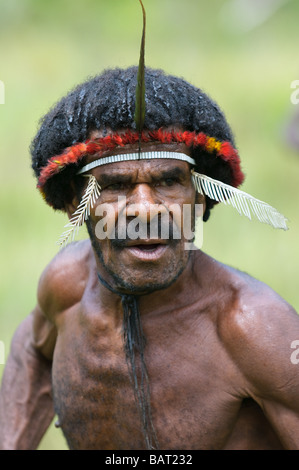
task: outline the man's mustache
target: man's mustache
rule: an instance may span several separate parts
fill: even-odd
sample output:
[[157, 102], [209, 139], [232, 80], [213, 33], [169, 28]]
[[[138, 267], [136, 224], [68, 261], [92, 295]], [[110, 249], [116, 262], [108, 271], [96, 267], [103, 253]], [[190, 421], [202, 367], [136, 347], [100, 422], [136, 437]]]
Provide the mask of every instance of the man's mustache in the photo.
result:
[[177, 226], [174, 221], [167, 218], [156, 217], [149, 222], [145, 221], [141, 221], [133, 218], [130, 220], [126, 220], [126, 224], [120, 225], [116, 224], [115, 231], [115, 236], [111, 241], [112, 246], [117, 247], [126, 247], [129, 242], [141, 240], [155, 240], [156, 244], [158, 240], [167, 240], [167, 244], [178, 243], [181, 236], [181, 231]]

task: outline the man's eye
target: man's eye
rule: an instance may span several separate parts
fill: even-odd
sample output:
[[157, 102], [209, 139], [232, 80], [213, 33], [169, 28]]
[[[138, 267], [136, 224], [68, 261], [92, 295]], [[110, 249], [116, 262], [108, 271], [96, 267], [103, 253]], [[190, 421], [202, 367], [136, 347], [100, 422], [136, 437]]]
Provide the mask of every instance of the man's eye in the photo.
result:
[[109, 190], [116, 191], [118, 190], [119, 191], [124, 189], [125, 188], [125, 184], [123, 183], [114, 183], [109, 185], [104, 188]]
[[162, 185], [160, 186], [168, 187], [172, 186], [177, 182], [176, 179], [172, 178], [166, 178], [162, 180], [161, 180], [160, 184]]

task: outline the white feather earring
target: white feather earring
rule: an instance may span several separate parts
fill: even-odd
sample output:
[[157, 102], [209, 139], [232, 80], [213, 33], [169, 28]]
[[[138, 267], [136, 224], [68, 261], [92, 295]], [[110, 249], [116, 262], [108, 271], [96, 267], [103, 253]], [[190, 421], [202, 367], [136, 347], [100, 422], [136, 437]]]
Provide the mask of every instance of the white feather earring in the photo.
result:
[[71, 236], [73, 241], [74, 238], [79, 229], [87, 219], [90, 214], [90, 210], [94, 205], [96, 201], [100, 196], [101, 188], [96, 179], [93, 175], [83, 175], [89, 177], [89, 181], [85, 191], [78, 207], [67, 224], [66, 224], [64, 228], [68, 228], [68, 230], [64, 231], [59, 239], [57, 243], [61, 246], [64, 246], [69, 240]]
[[286, 223], [287, 219], [280, 213], [277, 210], [266, 203], [253, 197], [247, 193], [222, 182], [196, 172], [192, 168], [191, 172], [192, 176], [192, 180], [196, 190], [202, 195], [207, 195], [210, 199], [227, 204], [232, 205], [241, 215], [243, 214], [251, 220], [253, 215], [261, 222], [266, 223], [276, 228], [287, 230], [288, 228]]

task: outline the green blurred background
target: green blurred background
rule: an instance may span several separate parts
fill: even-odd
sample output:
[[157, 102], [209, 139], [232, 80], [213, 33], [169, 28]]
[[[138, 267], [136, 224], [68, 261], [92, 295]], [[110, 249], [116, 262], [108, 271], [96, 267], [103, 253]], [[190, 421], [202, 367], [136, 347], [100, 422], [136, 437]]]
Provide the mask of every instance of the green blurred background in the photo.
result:
[[[285, 233], [239, 216], [231, 207], [216, 207], [209, 222], [205, 224], [203, 250], [221, 261], [245, 271], [268, 284], [299, 311], [298, 256], [299, 213], [298, 209], [299, 149], [293, 148], [288, 138], [287, 129], [299, 108], [290, 101], [292, 81], [299, 80], [298, 0], [184, 0], [144, 0], [147, 16], [146, 64], [180, 76], [202, 88], [220, 104], [233, 128], [247, 178], [243, 186], [244, 190], [273, 205], [288, 217], [290, 230]], [[66, 222], [65, 216], [52, 211], [39, 196], [30, 166], [29, 145], [38, 127], [39, 118], [61, 97], [78, 83], [106, 68], [136, 64], [138, 60], [142, 21], [138, 0], [0, 0], [0, 80], [5, 84], [5, 104], [0, 104], [0, 156], [1, 160], [0, 209], [1, 282], [0, 287], [0, 341], [4, 342], [6, 358], [14, 330], [35, 305], [36, 289], [40, 273], [57, 251], [56, 242]], [[43, 439], [39, 449], [67, 449], [61, 433], [52, 426]], [[0, 365], [0, 377], [5, 366]]]

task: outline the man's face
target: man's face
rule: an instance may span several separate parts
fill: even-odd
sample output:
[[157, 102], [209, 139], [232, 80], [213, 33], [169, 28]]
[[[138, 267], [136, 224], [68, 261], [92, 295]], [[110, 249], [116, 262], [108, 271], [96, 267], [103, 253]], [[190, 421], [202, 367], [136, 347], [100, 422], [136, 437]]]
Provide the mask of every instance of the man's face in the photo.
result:
[[[125, 292], [145, 293], [166, 287], [174, 282], [187, 265], [190, 253], [185, 247], [186, 241], [190, 241], [190, 236], [183, 228], [184, 205], [187, 206], [192, 219], [189, 231], [194, 230], [194, 213], [196, 193], [192, 184], [188, 163], [177, 160], [156, 159], [152, 160], [131, 161], [109, 164], [94, 168], [91, 172], [96, 178], [101, 188], [101, 194], [90, 215], [87, 225], [94, 250], [96, 254], [99, 272], [105, 275], [105, 271], [109, 273], [116, 288]], [[165, 145], [152, 144], [141, 150], [165, 150]], [[138, 151], [138, 147], [131, 145], [120, 153], [130, 153]], [[176, 151], [188, 152], [178, 144]]]

